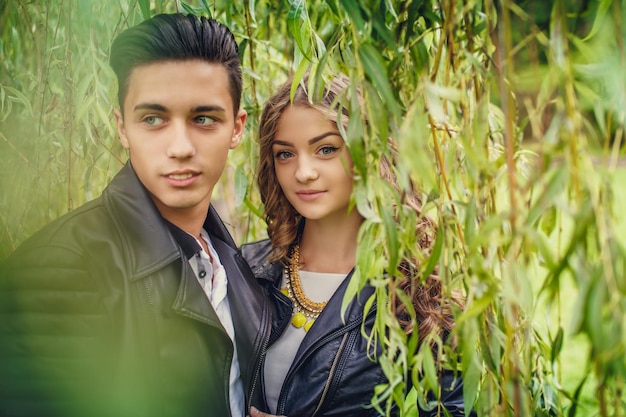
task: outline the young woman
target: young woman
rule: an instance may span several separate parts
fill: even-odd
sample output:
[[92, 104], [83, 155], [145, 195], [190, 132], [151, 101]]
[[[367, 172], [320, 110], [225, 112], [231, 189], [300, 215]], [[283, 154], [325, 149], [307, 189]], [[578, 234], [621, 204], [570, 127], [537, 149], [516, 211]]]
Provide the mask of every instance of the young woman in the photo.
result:
[[[356, 209], [350, 209], [350, 200], [354, 182], [349, 152], [336, 124], [338, 117], [347, 126], [347, 111], [340, 107], [336, 99], [346, 91], [349, 81], [341, 76], [325, 86], [321, 99], [312, 101], [302, 81], [291, 102], [290, 97], [291, 79], [264, 106], [260, 126], [260, 156], [257, 179], [265, 211], [269, 239], [243, 246], [243, 253], [256, 276], [266, 289], [275, 307], [272, 332], [259, 383], [266, 400], [266, 404], [252, 404], [259, 410], [272, 414], [290, 416], [378, 416], [377, 412], [369, 405], [376, 385], [386, 382], [383, 370], [372, 358], [380, 349], [370, 345], [361, 331], [371, 332], [375, 316], [375, 306], [364, 316], [364, 304], [374, 290], [367, 285], [341, 316], [342, 301], [355, 264], [358, 231], [364, 219]], [[433, 276], [413, 295], [420, 339], [434, 331], [445, 337], [452, 325], [451, 314], [442, 299], [440, 282]], [[451, 416], [463, 416], [462, 381], [452, 373], [441, 375], [441, 404]], [[405, 331], [413, 331], [405, 310], [399, 307], [399, 319], [406, 324]], [[393, 182], [389, 163], [380, 166], [383, 177]], [[440, 406], [429, 412], [420, 411], [420, 416], [446, 415]], [[410, 204], [414, 210], [421, 212], [421, 204], [417, 196], [409, 196]], [[412, 278], [406, 267], [406, 284]]]

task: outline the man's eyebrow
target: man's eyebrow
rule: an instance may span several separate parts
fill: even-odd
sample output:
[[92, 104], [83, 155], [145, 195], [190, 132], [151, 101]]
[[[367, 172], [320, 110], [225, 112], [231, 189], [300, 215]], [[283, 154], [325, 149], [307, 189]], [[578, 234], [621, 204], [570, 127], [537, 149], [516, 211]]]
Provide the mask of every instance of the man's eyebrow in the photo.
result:
[[166, 107], [160, 104], [152, 103], [141, 103], [136, 105], [136, 106], [132, 109], [136, 111], [139, 110], [148, 110], [163, 111], [167, 111]]
[[201, 105], [203, 106], [198, 106], [191, 109], [192, 113], [209, 112], [225, 112], [226, 110], [222, 107], [218, 105]]
[[[216, 105], [203, 105], [192, 108], [191, 113], [210, 112], [225, 112], [225, 109], [223, 107]], [[168, 110], [165, 106], [155, 103], [140, 103], [135, 106], [133, 110], [149, 110], [162, 111], [164, 112]]]

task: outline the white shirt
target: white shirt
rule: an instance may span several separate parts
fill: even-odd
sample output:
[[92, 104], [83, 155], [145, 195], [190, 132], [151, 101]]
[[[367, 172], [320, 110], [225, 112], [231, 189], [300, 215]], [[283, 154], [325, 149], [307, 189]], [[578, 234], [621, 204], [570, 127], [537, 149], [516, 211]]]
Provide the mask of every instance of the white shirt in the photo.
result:
[[[267, 403], [270, 411], [275, 414], [280, 393], [285, 379], [295, 357], [298, 349], [306, 334], [304, 328], [297, 328], [290, 324], [279, 338], [267, 351], [264, 370], [264, 378]], [[346, 277], [346, 274], [310, 272], [299, 270], [299, 277], [303, 292], [311, 301], [320, 302], [329, 300]], [[285, 279], [283, 275], [281, 288], [285, 286]]]
[[219, 259], [219, 257], [211, 242], [207, 232], [203, 229], [201, 232], [202, 239], [206, 242], [209, 249], [209, 254], [204, 250], [204, 246], [198, 242], [202, 250], [188, 260], [199, 282], [202, 286], [207, 297], [211, 303], [222, 325], [233, 343], [234, 349], [234, 354], [230, 369], [229, 392], [229, 397], [231, 409], [231, 415], [234, 417], [243, 417], [245, 404], [242, 381], [240, 371], [235, 339], [235, 332], [231, 313], [227, 295], [227, 278], [225, 270]]

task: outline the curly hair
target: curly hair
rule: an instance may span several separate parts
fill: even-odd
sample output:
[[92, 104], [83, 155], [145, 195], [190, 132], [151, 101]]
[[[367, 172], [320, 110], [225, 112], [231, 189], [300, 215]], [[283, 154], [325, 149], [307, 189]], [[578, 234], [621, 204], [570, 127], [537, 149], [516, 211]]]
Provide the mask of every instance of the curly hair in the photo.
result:
[[[272, 146], [280, 118], [285, 109], [290, 106], [304, 106], [320, 111], [334, 124], [340, 123], [346, 127], [348, 122], [348, 109], [342, 105], [342, 100], [347, 93], [350, 81], [346, 76], [339, 76], [326, 83], [319, 97], [307, 93], [308, 76], [297, 85], [292, 100], [291, 95], [293, 79], [288, 79], [274, 95], [264, 104], [259, 127], [259, 162], [257, 172], [257, 182], [264, 207], [264, 211], [268, 234], [273, 248], [270, 261], [286, 264], [290, 262], [289, 254], [291, 246], [299, 239], [304, 220], [289, 202], [282, 191], [276, 176]], [[392, 279], [391, 289], [398, 288], [409, 296], [416, 314], [415, 319], [411, 318], [408, 308], [396, 297], [394, 291], [390, 291], [397, 318], [407, 333], [414, 331], [416, 322], [420, 344], [432, 332], [442, 335], [449, 333], [454, 323], [450, 303], [460, 304], [460, 297], [453, 295], [450, 300], [445, 300], [442, 293], [442, 284], [436, 270], [422, 282], [418, 279], [419, 262], [415, 259], [405, 258], [400, 264], [398, 270], [400, 278]], [[436, 230], [435, 222], [422, 212], [422, 201], [413, 186], [411, 190], [401, 192], [403, 203], [410, 207], [417, 215], [418, 220], [417, 231], [419, 250], [426, 253], [430, 251]], [[396, 189], [400, 190], [393, 167], [396, 151], [393, 141], [389, 138], [389, 147], [391, 151], [391, 159], [382, 157], [379, 167], [379, 175]]]
[[313, 101], [312, 94], [308, 94], [305, 86], [309, 80], [307, 75], [298, 86], [292, 101], [291, 96], [292, 77], [286, 81], [281, 87], [264, 105], [259, 126], [259, 162], [257, 170], [257, 183], [264, 206], [264, 211], [268, 235], [272, 243], [274, 250], [270, 258], [271, 261], [288, 261], [289, 248], [297, 239], [302, 218], [289, 202], [282, 191], [276, 176], [272, 146], [279, 120], [284, 110], [290, 106], [304, 106], [318, 110], [326, 115], [335, 124], [339, 116], [347, 123], [348, 110], [344, 108], [340, 109], [338, 104], [345, 93], [349, 83], [348, 78], [343, 76], [333, 79], [325, 88], [318, 100]]
[[[435, 333], [445, 338], [451, 331], [454, 325], [454, 318], [452, 310], [452, 304], [462, 308], [463, 303], [461, 295], [453, 291], [448, 298], [444, 298], [442, 282], [437, 268], [427, 277], [422, 281], [418, 279], [420, 264], [416, 258], [406, 257], [398, 265], [399, 278], [392, 278], [390, 295], [397, 319], [407, 334], [413, 331], [417, 322], [418, 339], [420, 344], [431, 334]], [[422, 201], [412, 181], [410, 181], [410, 190], [401, 192], [401, 201], [416, 213], [418, 221], [416, 228], [417, 241], [418, 249], [427, 256], [431, 251], [437, 229], [435, 222], [431, 217], [424, 213]], [[397, 190], [401, 190], [393, 166], [397, 157], [397, 150], [393, 141], [388, 139], [391, 159], [385, 157], [381, 158], [379, 169], [380, 176]], [[394, 289], [398, 289], [408, 295], [415, 313], [415, 319], [410, 316], [409, 309], [395, 295]]]

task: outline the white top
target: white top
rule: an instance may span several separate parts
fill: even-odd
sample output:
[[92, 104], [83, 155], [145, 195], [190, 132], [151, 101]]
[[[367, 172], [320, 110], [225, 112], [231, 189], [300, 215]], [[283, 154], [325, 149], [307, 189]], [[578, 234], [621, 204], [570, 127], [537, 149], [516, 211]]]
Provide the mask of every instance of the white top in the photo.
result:
[[244, 417], [244, 400], [243, 385], [241, 377], [235, 339], [235, 333], [229, 304], [227, 294], [227, 278], [225, 270], [219, 259], [219, 257], [211, 242], [207, 232], [203, 229], [201, 232], [201, 237], [207, 244], [210, 255], [204, 250], [202, 245], [199, 246], [203, 249], [197, 254], [188, 260], [199, 282], [202, 286], [207, 297], [211, 303], [222, 325], [233, 343], [234, 349], [234, 354], [230, 369], [230, 376], [229, 383], [231, 415], [234, 417]]
[[[266, 398], [270, 411], [275, 415], [279, 396], [283, 383], [300, 345], [306, 334], [304, 327], [298, 328], [290, 324], [279, 338], [268, 350], [265, 361], [264, 376]], [[321, 302], [329, 300], [346, 277], [346, 274], [322, 273], [299, 270], [299, 276], [303, 292], [309, 299], [315, 302]], [[284, 275], [281, 282], [281, 288], [286, 286]]]

